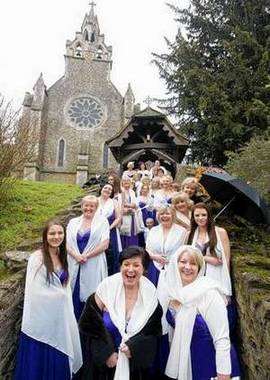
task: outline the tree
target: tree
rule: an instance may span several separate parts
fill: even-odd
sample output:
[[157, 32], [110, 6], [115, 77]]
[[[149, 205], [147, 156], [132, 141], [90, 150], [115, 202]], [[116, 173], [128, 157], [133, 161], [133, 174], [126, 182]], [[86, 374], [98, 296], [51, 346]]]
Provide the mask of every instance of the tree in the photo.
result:
[[256, 136], [251, 139], [249, 143], [244, 146], [238, 153], [234, 152], [227, 152], [228, 161], [225, 167], [227, 171], [234, 175], [243, 179], [255, 188], [270, 202], [270, 165], [269, 167], [270, 159], [270, 134], [265, 135], [260, 137]]
[[[262, 133], [269, 128], [270, 120], [270, 78], [269, 74], [270, 56], [269, 52], [270, 42], [270, 9], [268, 4], [269, 0], [256, 1], [252, 0], [192, 0], [189, 9], [183, 9], [170, 5], [176, 15], [179, 26], [179, 30], [174, 43], [167, 40], [168, 52], [163, 54], [154, 54], [154, 62], [158, 67], [161, 78], [165, 80], [169, 97], [162, 102], [168, 113], [178, 117], [180, 128], [190, 137], [192, 158], [203, 163], [222, 165], [228, 160], [224, 151], [236, 151], [253, 136]], [[185, 31], [181, 32], [181, 28], [185, 27]]]
[[0, 95], [0, 202], [5, 199], [11, 186], [15, 179], [13, 175], [17, 170], [22, 170], [24, 164], [32, 158], [35, 152], [35, 149], [37, 138], [35, 131], [30, 127], [19, 121], [20, 112], [13, 109], [11, 102], [6, 102], [3, 96]]

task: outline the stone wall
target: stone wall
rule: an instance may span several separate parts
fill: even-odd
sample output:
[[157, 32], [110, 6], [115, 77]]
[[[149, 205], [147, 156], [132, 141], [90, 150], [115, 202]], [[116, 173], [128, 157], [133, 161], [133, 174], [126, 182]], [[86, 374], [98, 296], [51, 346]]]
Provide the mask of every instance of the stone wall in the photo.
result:
[[233, 280], [239, 316], [238, 322], [239, 328], [239, 345], [245, 376], [242, 377], [246, 380], [270, 380], [270, 258], [259, 256], [255, 254], [251, 254], [245, 255], [244, 252], [238, 253], [233, 252]]

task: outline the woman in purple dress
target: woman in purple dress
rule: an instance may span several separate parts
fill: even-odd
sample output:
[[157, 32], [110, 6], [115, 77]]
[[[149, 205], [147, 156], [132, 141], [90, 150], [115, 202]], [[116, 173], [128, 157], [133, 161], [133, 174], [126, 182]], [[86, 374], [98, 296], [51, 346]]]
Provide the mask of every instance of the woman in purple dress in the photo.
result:
[[100, 282], [108, 275], [105, 251], [109, 245], [109, 223], [105, 217], [97, 213], [98, 203], [97, 197], [90, 195], [83, 197], [81, 204], [82, 210], [82, 215], [69, 221], [67, 228], [67, 245], [72, 291], [73, 289], [73, 300], [75, 315], [77, 319], [79, 319], [86, 300], [96, 289]]
[[146, 261], [145, 251], [138, 247], [129, 247], [123, 251], [121, 259], [121, 272], [107, 278], [99, 286], [95, 294], [89, 297], [79, 323], [80, 331], [88, 337], [90, 346], [89, 373], [84, 377], [99, 380], [111, 380], [115, 379], [146, 380], [152, 379], [150, 372], [151, 366], [155, 356], [157, 345], [157, 339], [161, 332], [161, 319], [162, 311], [157, 299], [155, 287], [143, 274]]
[[146, 249], [151, 259], [148, 268], [148, 278], [156, 287], [160, 276], [160, 272], [165, 270], [170, 260], [170, 258], [186, 241], [187, 232], [185, 228], [174, 223], [174, 210], [169, 206], [160, 208], [157, 214], [157, 217], [160, 224], [152, 228], [149, 232], [146, 243]]
[[38, 380], [42, 379], [59, 380], [70, 380], [73, 373], [77, 372], [82, 364], [82, 358], [79, 334], [72, 304], [72, 298], [69, 280], [64, 226], [57, 221], [51, 221], [45, 227], [43, 233], [43, 241], [42, 248], [32, 254], [29, 259], [27, 268], [22, 328], [17, 356], [17, 361], [13, 380]]
[[122, 221], [120, 231], [122, 246], [123, 249], [128, 247], [132, 245], [138, 245], [138, 233], [141, 232], [143, 226], [142, 225], [141, 213], [138, 209], [135, 193], [132, 189], [132, 183], [131, 179], [127, 177], [123, 177], [121, 183], [121, 199]]
[[[169, 323], [172, 327], [170, 352], [166, 367], [165, 373], [169, 378], [185, 380], [209, 380], [213, 378], [220, 380], [227, 380], [240, 377], [240, 370], [237, 356], [234, 346], [230, 343], [229, 328], [226, 306], [226, 298], [219, 284], [211, 279], [204, 276], [205, 265], [203, 256], [199, 250], [191, 246], [186, 246], [181, 247], [173, 256], [164, 275], [159, 283], [158, 294], [164, 313]], [[164, 330], [166, 325], [164, 320]]]
[[121, 221], [121, 217], [119, 208], [118, 204], [116, 200], [112, 199], [113, 195], [113, 186], [109, 184], [105, 184], [101, 190], [101, 193], [99, 199], [99, 204], [97, 212], [106, 217], [109, 223], [110, 227], [110, 240], [108, 249], [106, 251], [106, 256], [108, 268], [108, 274], [111, 275], [119, 272], [119, 258], [122, 248], [119, 231], [118, 227]]

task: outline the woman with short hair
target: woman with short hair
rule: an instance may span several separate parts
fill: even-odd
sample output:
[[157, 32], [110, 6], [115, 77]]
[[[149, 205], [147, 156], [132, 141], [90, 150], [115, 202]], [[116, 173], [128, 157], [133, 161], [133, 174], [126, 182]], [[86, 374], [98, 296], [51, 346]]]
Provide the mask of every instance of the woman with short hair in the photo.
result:
[[116, 274], [105, 279], [98, 287], [96, 293], [89, 297], [79, 324], [81, 332], [88, 337], [90, 348], [90, 353], [88, 373], [94, 380], [119, 380], [123, 379], [138, 380], [147, 380], [152, 379], [150, 371], [156, 353], [157, 339], [161, 332], [161, 321], [162, 311], [157, 299], [155, 287], [143, 274], [146, 263], [146, 255], [144, 249], [137, 247], [129, 247], [124, 250], [120, 260], [121, 266], [120, 273]]
[[169, 262], [171, 256], [186, 242], [187, 232], [185, 228], [174, 223], [174, 211], [171, 207], [167, 206], [167, 207], [160, 208], [157, 214], [157, 218], [160, 224], [152, 228], [149, 232], [146, 243], [146, 249], [149, 255], [151, 260], [148, 269], [148, 278], [156, 285], [157, 285], [160, 273], [160, 271], [166, 269], [167, 265]]
[[67, 245], [72, 290], [73, 288], [73, 301], [76, 318], [79, 319], [86, 300], [96, 289], [99, 284], [108, 274], [105, 252], [109, 245], [109, 223], [105, 217], [97, 213], [98, 203], [97, 197], [89, 195], [83, 198], [81, 204], [82, 212], [81, 216], [70, 220], [67, 227]]
[[172, 206], [175, 211], [175, 216], [174, 220], [176, 224], [182, 226], [188, 230], [190, 230], [191, 206], [192, 208], [193, 203], [194, 202], [189, 199], [189, 197], [186, 193], [182, 192], [180, 192], [175, 195], [172, 199]]
[[163, 324], [165, 331], [168, 327], [166, 320], [173, 329], [170, 350], [165, 372], [169, 379], [188, 380], [208, 380], [214, 378], [220, 380], [239, 379], [240, 373], [239, 363], [235, 349], [230, 342], [228, 321], [226, 307], [226, 298], [219, 284], [204, 275], [205, 267], [204, 258], [198, 249], [187, 245], [181, 247], [173, 256], [166, 270], [159, 283], [158, 294], [164, 313]]

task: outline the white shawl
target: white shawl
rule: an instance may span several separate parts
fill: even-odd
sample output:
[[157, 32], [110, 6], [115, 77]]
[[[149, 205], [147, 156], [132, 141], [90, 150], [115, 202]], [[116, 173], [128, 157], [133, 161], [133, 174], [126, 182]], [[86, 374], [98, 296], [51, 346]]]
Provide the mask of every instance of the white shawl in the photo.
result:
[[[222, 259], [222, 264], [217, 266], [212, 265], [207, 262], [206, 268], [206, 272], [205, 276], [213, 279], [219, 283], [223, 291], [226, 296], [232, 296], [232, 288], [230, 274], [223, 245], [222, 244], [219, 232], [217, 227], [215, 227], [216, 234], [217, 238], [217, 244], [215, 249], [217, 256]], [[193, 239], [192, 244], [195, 248], [198, 237], [198, 227], [195, 231]], [[209, 241], [209, 237], [207, 233], [206, 241]]]
[[74, 315], [70, 285], [62, 286], [60, 280], [56, 274], [52, 275], [51, 284], [46, 283], [47, 273], [44, 265], [41, 251], [36, 251], [30, 257], [28, 262], [26, 278], [24, 304], [22, 323], [22, 332], [28, 336], [38, 341], [45, 343], [67, 355], [69, 359], [71, 373], [76, 373], [82, 365], [82, 357], [79, 333], [76, 320]]
[[[169, 261], [171, 257], [185, 242], [187, 234], [187, 230], [183, 227], [173, 223], [171, 228], [167, 236], [166, 240], [164, 240], [163, 228], [161, 224], [152, 228], [149, 232], [146, 243], [146, 250], [155, 254], [159, 254], [166, 257]], [[155, 261], [153, 262], [157, 269], [162, 270], [163, 266]]]
[[[126, 324], [125, 315], [125, 291], [121, 272], [116, 274], [105, 279], [98, 287], [96, 293], [105, 306], [109, 313], [112, 321], [119, 331], [121, 335], [123, 343], [141, 331], [155, 310], [158, 304], [155, 286], [144, 276], [140, 278], [138, 298], [132, 312], [129, 322], [125, 331]], [[129, 369], [129, 361], [125, 354], [119, 351], [117, 364], [115, 373], [114, 380], [129, 380], [130, 376]]]
[[[97, 211], [98, 213], [108, 219], [111, 216], [115, 210], [115, 202], [113, 199], [109, 198], [108, 199], [105, 203], [101, 204], [99, 201], [99, 205]], [[122, 252], [122, 246], [120, 237], [119, 228], [117, 227], [115, 227], [117, 239], [118, 251], [121, 252]]]
[[183, 224], [184, 224], [190, 227], [191, 221], [190, 222], [190, 217], [188, 217], [184, 214], [183, 213], [176, 210], [175, 217], [175, 222], [178, 223], [183, 226]]
[[[85, 303], [90, 294], [95, 292], [98, 285], [108, 275], [107, 270], [107, 266], [105, 252], [102, 252], [96, 256], [87, 260], [88, 261], [80, 266], [80, 300]], [[105, 217], [96, 212], [92, 221], [90, 236], [88, 243], [84, 250], [85, 253], [94, 249], [97, 245], [106, 240], [109, 239], [109, 223]], [[83, 216], [71, 219], [67, 227], [67, 247], [80, 255], [80, 252], [77, 243], [77, 234], [81, 226], [83, 220]], [[72, 290], [74, 288], [80, 264], [70, 255], [68, 255], [69, 267]]]
[[[122, 216], [122, 223], [120, 229], [120, 234], [126, 236], [131, 236], [132, 217], [134, 217], [134, 234], [136, 235], [141, 232], [143, 231], [143, 222], [141, 212], [139, 208], [135, 210], [133, 214], [127, 214]], [[122, 209], [123, 204], [128, 201], [129, 203], [136, 204], [137, 206], [137, 201], [135, 193], [133, 190], [129, 190], [129, 200], [125, 199], [125, 193], [123, 192], [120, 194], [122, 195], [121, 199], [122, 205], [121, 203], [121, 207]]]
[[179, 251], [175, 253], [170, 262], [166, 271], [159, 281], [158, 290], [159, 300], [163, 308], [164, 314], [166, 314], [170, 300], [177, 300], [181, 304], [175, 318], [175, 327], [168, 360], [165, 372], [167, 376], [181, 380], [192, 380], [192, 373], [190, 353], [190, 347], [195, 319], [198, 311], [200, 312], [207, 323], [211, 332], [216, 350], [216, 360], [217, 372], [223, 374], [230, 374], [231, 370], [229, 330], [226, 306], [222, 295], [222, 291], [217, 282], [203, 276], [204, 270], [204, 265], [200, 270], [198, 276], [195, 281], [190, 284], [183, 287], [178, 268], [178, 259], [180, 255], [188, 246], [182, 246]]

